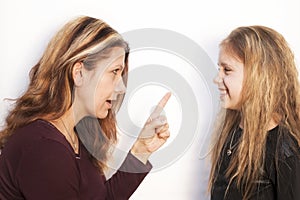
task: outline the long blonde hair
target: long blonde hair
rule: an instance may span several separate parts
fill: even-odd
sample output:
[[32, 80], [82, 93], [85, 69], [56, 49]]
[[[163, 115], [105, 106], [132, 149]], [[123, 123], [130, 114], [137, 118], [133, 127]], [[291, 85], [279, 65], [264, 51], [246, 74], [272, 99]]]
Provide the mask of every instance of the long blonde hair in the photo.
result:
[[[25, 125], [39, 118], [50, 120], [55, 120], [62, 116], [71, 106], [73, 102], [74, 82], [72, 76], [72, 70], [75, 63], [83, 61], [85, 69], [92, 70], [96, 67], [95, 62], [100, 59], [102, 54], [109, 50], [109, 48], [117, 46], [125, 49], [125, 67], [122, 75], [125, 86], [127, 83], [128, 61], [129, 49], [127, 44], [117, 32], [102, 20], [86, 16], [81, 16], [70, 21], [52, 38], [40, 60], [30, 71], [30, 83], [28, 89], [21, 97], [16, 100], [14, 109], [8, 115], [6, 119], [6, 124], [4, 128], [0, 133], [0, 150], [4, 147], [6, 142], [16, 129]], [[100, 162], [96, 162], [100, 169], [105, 166], [106, 156], [106, 152], [108, 148], [108, 142], [116, 142], [116, 123], [115, 114], [124, 98], [124, 95], [119, 95], [113, 109], [109, 111], [108, 116], [102, 120], [98, 119], [86, 118], [82, 121], [89, 124], [89, 128], [94, 126], [90, 124], [95, 122], [94, 127], [101, 126], [103, 136], [101, 140], [102, 146], [101, 152], [103, 156]]]
[[243, 199], [249, 199], [255, 188], [255, 183], [261, 175], [260, 171], [264, 164], [265, 149], [268, 130], [268, 126], [272, 119], [279, 123], [280, 130], [284, 130], [295, 138], [299, 145], [300, 141], [299, 98], [299, 89], [298, 74], [293, 53], [282, 35], [270, 28], [262, 26], [251, 26], [247, 27], [240, 27], [234, 30], [221, 42], [220, 46], [244, 64], [244, 78], [240, 104], [241, 102], [241, 110], [226, 110], [224, 121], [218, 122], [220, 131], [216, 132], [212, 156], [212, 168], [210, 176], [210, 189], [211, 189], [218, 173], [218, 164], [222, 150], [230, 133], [237, 125], [241, 124], [243, 128], [243, 133], [235, 155], [231, 155], [232, 159], [226, 174], [231, 184], [234, 179], [239, 189], [243, 192]]

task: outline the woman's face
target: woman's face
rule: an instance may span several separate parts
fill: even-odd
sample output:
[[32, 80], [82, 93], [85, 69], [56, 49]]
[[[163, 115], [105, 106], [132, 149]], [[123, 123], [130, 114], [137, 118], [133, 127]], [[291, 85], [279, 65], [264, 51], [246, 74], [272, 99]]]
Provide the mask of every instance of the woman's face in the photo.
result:
[[126, 90], [122, 77], [122, 73], [125, 66], [124, 59], [125, 61], [125, 52], [123, 48], [119, 47], [112, 48], [104, 59], [102, 58], [96, 65], [95, 69], [89, 71], [84, 69], [82, 86], [77, 88], [77, 95], [78, 99], [76, 108], [79, 110], [79, 115], [96, 117], [102, 119], [106, 117], [108, 113], [109, 109], [111, 109], [113, 100], [116, 100], [118, 94], [123, 94]]
[[244, 66], [242, 62], [241, 62], [233, 56], [231, 54], [227, 53], [223, 47], [221, 47], [219, 53], [219, 61], [218, 59], [219, 71], [218, 76], [214, 79], [214, 83], [218, 85], [218, 88], [220, 92], [220, 101], [222, 102], [222, 106], [227, 109], [235, 109], [233, 110], [239, 109], [239, 105], [238, 104], [240, 100], [243, 83], [244, 71], [243, 73]]

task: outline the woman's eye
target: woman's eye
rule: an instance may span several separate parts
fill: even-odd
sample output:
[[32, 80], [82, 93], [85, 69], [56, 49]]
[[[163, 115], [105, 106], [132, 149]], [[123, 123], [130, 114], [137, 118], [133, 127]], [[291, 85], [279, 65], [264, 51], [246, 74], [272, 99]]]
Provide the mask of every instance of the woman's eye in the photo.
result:
[[115, 75], [117, 75], [120, 69], [116, 69], [112, 71]]

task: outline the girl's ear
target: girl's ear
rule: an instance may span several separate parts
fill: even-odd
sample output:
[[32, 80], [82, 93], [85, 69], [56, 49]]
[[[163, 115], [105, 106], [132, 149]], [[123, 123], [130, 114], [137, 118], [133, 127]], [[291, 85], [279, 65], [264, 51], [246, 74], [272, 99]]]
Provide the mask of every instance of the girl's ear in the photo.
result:
[[81, 86], [83, 82], [83, 78], [82, 74], [83, 66], [81, 62], [76, 62], [74, 65], [72, 72], [72, 74], [74, 82], [75, 87], [77, 86]]

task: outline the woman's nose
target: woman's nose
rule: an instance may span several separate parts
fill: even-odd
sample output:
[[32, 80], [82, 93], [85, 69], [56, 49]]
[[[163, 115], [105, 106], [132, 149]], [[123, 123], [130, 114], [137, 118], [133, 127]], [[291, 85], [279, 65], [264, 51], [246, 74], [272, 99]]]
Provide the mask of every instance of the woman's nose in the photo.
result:
[[120, 78], [116, 85], [115, 90], [116, 93], [120, 94], [124, 94], [126, 91], [126, 87], [124, 83], [122, 78]]

